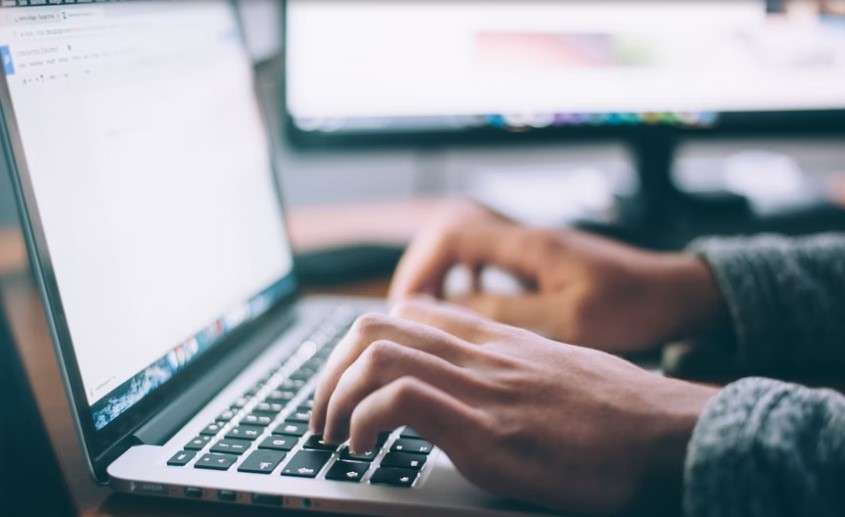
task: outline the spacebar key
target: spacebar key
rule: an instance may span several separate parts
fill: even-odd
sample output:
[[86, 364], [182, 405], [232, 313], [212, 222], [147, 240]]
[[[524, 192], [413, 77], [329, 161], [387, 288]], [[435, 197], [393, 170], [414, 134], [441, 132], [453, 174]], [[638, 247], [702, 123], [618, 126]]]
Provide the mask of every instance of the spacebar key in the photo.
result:
[[332, 452], [319, 450], [302, 450], [296, 454], [282, 470], [282, 476], [290, 476], [312, 478], [316, 477], [322, 468], [332, 456]]

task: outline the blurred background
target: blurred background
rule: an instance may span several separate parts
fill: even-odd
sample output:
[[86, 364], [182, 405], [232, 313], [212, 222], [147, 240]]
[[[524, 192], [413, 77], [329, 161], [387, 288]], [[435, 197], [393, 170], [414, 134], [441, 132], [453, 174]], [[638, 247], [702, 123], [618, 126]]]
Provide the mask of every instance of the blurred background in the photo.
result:
[[[845, 20], [843, 2], [811, 0], [528, 2], [488, 1], [410, 1], [251, 0], [239, 2], [245, 31], [258, 71], [266, 113], [277, 138], [282, 183], [287, 204], [290, 209], [463, 196], [478, 198], [521, 220], [552, 226], [577, 221], [604, 225], [648, 228], [622, 236], [656, 246], [675, 246], [693, 234], [744, 228], [735, 223], [756, 218], [747, 231], [759, 228], [792, 232], [832, 224], [830, 207], [845, 204], [845, 148], [840, 141], [845, 115]], [[0, 227], [14, 224], [15, 206], [6, 198], [0, 205]], [[2, 192], [9, 193], [6, 173], [1, 176]]]
[[[257, 60], [271, 60], [287, 45], [281, 95], [269, 94], [270, 112], [285, 117], [279, 124], [283, 178], [289, 205], [307, 205], [465, 194], [485, 200], [519, 218], [542, 224], [559, 224], [579, 219], [629, 218], [653, 206], [623, 211], [617, 199], [637, 191], [645, 173], [657, 184], [668, 173], [681, 191], [718, 198], [701, 220], [728, 210], [742, 218], [742, 202], [725, 194], [741, 195], [758, 215], [777, 215], [837, 199], [844, 152], [839, 132], [845, 100], [842, 3], [813, 1], [645, 2], [340, 2], [291, 0], [286, 6], [273, 1], [245, 2], [245, 19]], [[664, 185], [655, 186], [656, 205], [675, 195]], [[266, 78], [279, 77], [275, 63]], [[674, 162], [662, 164], [671, 149]]]
[[413, 2], [303, 0], [242, 2], [245, 26], [260, 75], [269, 118], [278, 134], [282, 179], [289, 208], [466, 196], [478, 199], [524, 222], [546, 225], [579, 224], [652, 247], [677, 247], [701, 233], [808, 232], [841, 227], [838, 207], [844, 203], [842, 130], [845, 125], [845, 22], [843, 2], [807, 0], [528, 2], [489, 1]]

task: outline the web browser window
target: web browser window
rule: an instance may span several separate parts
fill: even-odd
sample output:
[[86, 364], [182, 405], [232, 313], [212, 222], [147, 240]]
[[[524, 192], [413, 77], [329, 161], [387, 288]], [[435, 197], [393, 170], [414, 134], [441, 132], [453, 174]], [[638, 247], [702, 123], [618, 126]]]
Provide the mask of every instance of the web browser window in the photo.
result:
[[100, 428], [163, 383], [232, 328], [266, 310], [278, 283], [291, 271], [292, 260], [271, 171], [270, 147], [253, 89], [252, 71], [229, 2], [222, 1], [128, 2], [0, 9], [0, 52], [27, 167], [79, 367], [96, 426]]

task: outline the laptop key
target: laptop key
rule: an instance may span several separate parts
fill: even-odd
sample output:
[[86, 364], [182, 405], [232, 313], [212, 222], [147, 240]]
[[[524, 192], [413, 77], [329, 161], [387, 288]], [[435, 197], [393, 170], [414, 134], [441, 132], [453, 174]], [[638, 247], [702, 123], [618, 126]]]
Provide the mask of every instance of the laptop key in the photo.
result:
[[410, 487], [416, 479], [418, 474], [416, 470], [405, 469], [401, 468], [388, 468], [382, 467], [375, 471], [369, 482], [375, 484], [382, 484], [400, 487]]
[[377, 438], [376, 442], [379, 447], [383, 445], [389, 438], [392, 432], [390, 431], [385, 431], [387, 432], [382, 432], [377, 435]]
[[274, 435], [275, 436], [270, 436], [264, 439], [259, 446], [259, 449], [268, 449], [282, 451], [288, 451], [292, 449], [298, 440], [298, 437]]
[[215, 423], [210, 424], [199, 433], [202, 435], [211, 436], [215, 435], [222, 429], [223, 425]]
[[237, 460], [238, 456], [229, 454], [209, 453], [200, 457], [195, 464], [195, 468], [225, 471], [229, 469]]
[[273, 432], [273, 434], [280, 434], [294, 436], [303, 436], [307, 431], [307, 424], [298, 422], [291, 422], [285, 421], [277, 427]]
[[260, 390], [261, 386], [259, 385], [248, 390], [244, 393], [242, 398], [249, 399], [253, 398], [257, 393]]
[[228, 422], [234, 418], [237, 412], [232, 410], [227, 410], [222, 413], [217, 417], [217, 421], [220, 422]]
[[244, 424], [254, 426], [260, 426], [264, 427], [268, 425], [272, 422], [273, 418], [269, 416], [265, 415], [255, 414], [250, 414], [245, 416], [241, 419], [240, 424]]
[[211, 436], [200, 435], [193, 439], [184, 446], [184, 449], [196, 451], [203, 449], [207, 445], [211, 439]]
[[399, 438], [392, 444], [391, 451], [396, 452], [405, 452], [426, 455], [430, 453], [433, 447], [432, 444], [424, 440], [408, 438]]
[[339, 481], [352, 482], [359, 482], [364, 476], [370, 465], [369, 463], [350, 461], [336, 461], [326, 473], [326, 479]]
[[296, 381], [302, 381], [306, 382], [312, 378], [316, 374], [316, 370], [308, 368], [301, 368], [289, 376], [289, 380]]
[[392, 467], [418, 470], [426, 463], [427, 456], [423, 455], [398, 452], [390, 452], [384, 456], [381, 462], [381, 467]]
[[253, 442], [245, 440], [233, 439], [223, 439], [215, 444], [209, 451], [213, 453], [226, 453], [239, 455], [247, 451]]
[[319, 357], [313, 357], [307, 361], [303, 364], [303, 368], [307, 368], [312, 370], [316, 372], [325, 364], [325, 360]]
[[233, 428], [226, 434], [226, 438], [254, 440], [264, 433], [264, 428], [246, 425], [240, 425], [240, 426]]
[[184, 466], [194, 458], [197, 452], [188, 450], [190, 451], [181, 451], [177, 453], [167, 461], [167, 466]]
[[417, 431], [410, 427], [406, 427], [401, 431], [400, 436], [403, 438], [410, 438], [421, 439], [423, 438]]
[[249, 398], [241, 397], [236, 400], [232, 405], [234, 407], [239, 409], [242, 408], [248, 404], [250, 400]]
[[362, 453], [357, 454], [353, 454], [347, 445], [341, 450], [341, 459], [346, 460], [361, 461], [370, 462], [374, 460], [378, 453], [378, 451], [369, 451]]
[[281, 451], [267, 450], [258, 450], [249, 455], [238, 468], [239, 472], [262, 474], [270, 474], [279, 464], [284, 458], [286, 453]]
[[299, 407], [285, 419], [294, 422], [299, 422], [308, 423], [310, 419], [311, 415], [311, 409]]
[[332, 455], [331, 451], [313, 450], [302, 450], [296, 454], [282, 470], [282, 475], [286, 476], [311, 478], [315, 478], [324, 465], [328, 462]]
[[287, 402], [291, 400], [296, 396], [296, 392], [291, 390], [282, 390], [278, 389], [270, 392], [265, 401], [269, 403], [283, 403]]
[[305, 380], [288, 378], [279, 385], [279, 389], [288, 390], [298, 390], [304, 386], [306, 382]]
[[338, 444], [331, 444], [327, 443], [322, 440], [322, 435], [311, 435], [306, 441], [303, 445], [303, 449], [321, 450], [334, 452], [338, 448]]
[[284, 409], [283, 405], [278, 403], [262, 402], [256, 405], [253, 409], [253, 414], [261, 414], [274, 416], [280, 412]]

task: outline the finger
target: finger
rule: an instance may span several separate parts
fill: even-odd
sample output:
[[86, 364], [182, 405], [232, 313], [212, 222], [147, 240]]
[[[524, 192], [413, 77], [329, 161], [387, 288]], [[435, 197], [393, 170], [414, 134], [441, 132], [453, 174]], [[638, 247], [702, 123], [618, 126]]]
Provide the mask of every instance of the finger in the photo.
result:
[[482, 224], [455, 226], [429, 232], [413, 243], [399, 264], [391, 286], [390, 295], [392, 299], [400, 299], [434, 289], [439, 295], [446, 272], [457, 263], [464, 263], [474, 268], [487, 264], [494, 265], [530, 279], [534, 279], [540, 269], [542, 248], [544, 241], [537, 232], [508, 223], [490, 222]]
[[400, 378], [412, 375], [422, 381], [439, 389], [445, 390], [463, 399], [477, 396], [483, 385], [466, 369], [457, 366], [443, 359], [425, 352], [388, 341], [377, 341], [367, 348], [349, 369], [344, 372], [329, 400], [323, 432], [325, 439], [331, 443], [342, 443], [348, 436], [350, 416], [357, 405], [370, 394], [380, 388]]
[[325, 423], [325, 413], [330, 395], [334, 392], [337, 383], [343, 373], [371, 343], [381, 340], [395, 341], [420, 349], [454, 363], [461, 364], [470, 358], [469, 350], [472, 345], [439, 329], [414, 322], [375, 314], [360, 317], [340, 342], [329, 358], [321, 376], [315, 395], [311, 421], [311, 429], [316, 432], [322, 429]]
[[438, 229], [425, 232], [413, 241], [401, 259], [394, 274], [389, 291], [389, 298], [394, 300], [403, 298], [416, 294], [427, 294], [440, 297], [446, 275], [456, 261], [452, 241], [453, 235], [451, 231]]
[[364, 451], [373, 449], [378, 433], [387, 430], [391, 430], [403, 425], [411, 426], [428, 439], [443, 449], [450, 457], [463, 451], [468, 452], [462, 445], [468, 445], [472, 436], [478, 436], [483, 430], [483, 418], [480, 412], [444, 391], [425, 383], [414, 377], [402, 377], [371, 393], [353, 411], [350, 422], [350, 447], [355, 451]]
[[504, 324], [516, 327], [525, 328], [546, 335], [554, 333], [554, 324], [561, 319], [562, 315], [553, 313], [553, 308], [559, 305], [551, 302], [547, 298], [536, 295], [508, 296], [489, 294], [474, 294], [449, 301], [470, 309], [476, 313]]
[[491, 336], [492, 331], [491, 322], [465, 307], [423, 298], [415, 298], [394, 303], [390, 315], [440, 329], [471, 343], [479, 344], [488, 340]]

